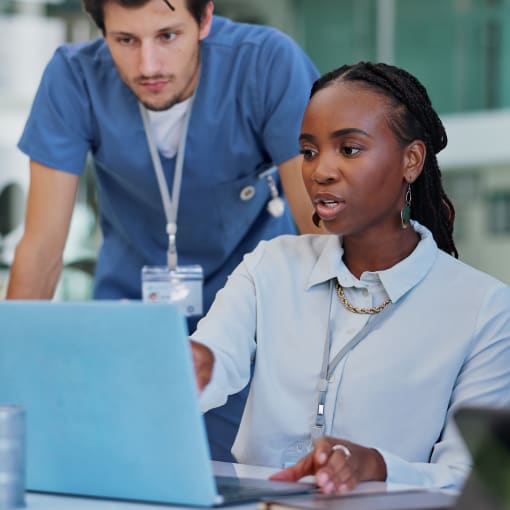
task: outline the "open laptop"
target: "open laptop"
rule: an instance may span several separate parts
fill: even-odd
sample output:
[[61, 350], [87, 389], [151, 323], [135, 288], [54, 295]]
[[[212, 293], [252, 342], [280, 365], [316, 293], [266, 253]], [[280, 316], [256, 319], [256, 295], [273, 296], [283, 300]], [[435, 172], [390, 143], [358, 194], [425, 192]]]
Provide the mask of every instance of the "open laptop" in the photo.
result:
[[[107, 301], [57, 303], [37, 301], [0, 301], [0, 403], [21, 404], [27, 412], [27, 469], [26, 486], [28, 490], [176, 504], [210, 506], [257, 500], [264, 496], [304, 493], [314, 489], [310, 484], [241, 479], [226, 477], [219, 481], [214, 478], [203, 420], [199, 410], [196, 386], [185, 322], [176, 308], [170, 305]], [[228, 493], [223, 494], [219, 482], [225, 483]]]

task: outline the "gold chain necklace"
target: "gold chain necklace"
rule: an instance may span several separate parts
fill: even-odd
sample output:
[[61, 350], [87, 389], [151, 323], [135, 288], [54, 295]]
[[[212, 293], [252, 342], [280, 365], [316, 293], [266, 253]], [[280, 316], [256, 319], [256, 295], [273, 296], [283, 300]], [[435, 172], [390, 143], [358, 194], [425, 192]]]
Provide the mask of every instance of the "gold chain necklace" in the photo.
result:
[[336, 291], [339, 298], [344, 307], [348, 310], [354, 313], [361, 314], [375, 314], [381, 312], [387, 305], [391, 303], [391, 299], [387, 298], [384, 302], [379, 305], [375, 307], [369, 308], [361, 308], [353, 306], [347, 299], [345, 295], [342, 287], [337, 279], [335, 282]]

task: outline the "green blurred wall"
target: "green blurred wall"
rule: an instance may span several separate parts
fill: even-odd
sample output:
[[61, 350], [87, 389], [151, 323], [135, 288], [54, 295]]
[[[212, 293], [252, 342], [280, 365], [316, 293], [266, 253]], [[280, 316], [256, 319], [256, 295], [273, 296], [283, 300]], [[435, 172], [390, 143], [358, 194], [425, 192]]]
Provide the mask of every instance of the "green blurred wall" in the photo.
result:
[[[394, 35], [394, 63], [409, 70], [425, 83], [435, 106], [442, 113], [510, 107], [510, 0], [395, 0]], [[298, 28], [296, 37], [322, 72], [329, 70], [342, 64], [377, 59], [377, 24], [378, 8], [383, 4], [376, 0], [294, 0]]]
[[298, 40], [313, 60], [321, 72], [325, 72], [346, 63], [352, 63], [362, 60], [373, 60], [375, 56], [375, 43], [376, 39], [375, 26], [375, 0], [294, 0], [299, 25], [297, 35]]

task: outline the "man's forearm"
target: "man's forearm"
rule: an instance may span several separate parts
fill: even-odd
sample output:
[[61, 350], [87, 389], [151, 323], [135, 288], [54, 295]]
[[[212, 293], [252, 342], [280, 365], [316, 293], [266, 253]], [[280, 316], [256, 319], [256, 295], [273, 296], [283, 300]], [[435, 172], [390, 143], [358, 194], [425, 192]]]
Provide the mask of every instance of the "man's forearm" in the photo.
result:
[[24, 245], [22, 240], [16, 251], [15, 259], [10, 271], [8, 288], [6, 298], [9, 299], [52, 299], [62, 268], [62, 259], [58, 258], [52, 261], [38, 255], [35, 250], [32, 251], [28, 246]]

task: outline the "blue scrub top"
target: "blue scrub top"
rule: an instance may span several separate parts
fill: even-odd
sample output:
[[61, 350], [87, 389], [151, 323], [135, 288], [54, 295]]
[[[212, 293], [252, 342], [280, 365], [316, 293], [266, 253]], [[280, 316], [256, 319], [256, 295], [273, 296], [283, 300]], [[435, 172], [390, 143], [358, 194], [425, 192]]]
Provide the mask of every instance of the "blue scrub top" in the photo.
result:
[[[265, 169], [289, 160], [299, 153], [298, 138], [302, 117], [317, 70], [300, 48], [287, 36], [272, 28], [237, 23], [215, 16], [210, 34], [201, 44], [201, 73], [188, 132], [178, 216], [177, 246], [180, 264], [200, 264], [204, 269], [204, 310], [208, 309], [217, 291], [241, 260], [244, 253], [251, 251], [260, 240], [296, 231], [288, 207], [283, 217], [273, 218], [265, 209], [270, 196], [267, 183], [258, 176]], [[145, 265], [165, 265], [167, 244], [166, 220], [136, 98], [119, 76], [103, 38], [91, 42], [65, 45], [57, 49], [45, 71], [18, 147], [33, 160], [65, 172], [81, 174], [89, 152], [95, 165], [103, 243], [96, 261], [95, 297], [101, 299], [141, 299], [141, 268]], [[161, 157], [168, 185], [172, 187], [175, 159]], [[247, 186], [253, 186], [256, 194], [249, 200], [241, 200], [241, 191]], [[193, 320], [188, 323], [191, 331], [195, 324]]]
[[[269, 197], [268, 185], [257, 175], [273, 164], [279, 164], [299, 154], [298, 137], [302, 116], [312, 84], [318, 74], [312, 63], [291, 39], [272, 28], [235, 23], [215, 16], [210, 34], [201, 44], [201, 75], [189, 128], [179, 211], [177, 244], [180, 264], [202, 264], [205, 276], [204, 306], [207, 310], [216, 292], [225, 282], [227, 276], [240, 261], [244, 253], [253, 249], [260, 240], [295, 231], [288, 207], [284, 217], [273, 219], [265, 210]], [[50, 167], [77, 174], [81, 173], [85, 165], [87, 153], [91, 151], [97, 175], [101, 227], [104, 239], [97, 262], [95, 297], [103, 299], [129, 298], [138, 300], [141, 295], [140, 270], [143, 265], [165, 265], [167, 243], [164, 210], [150, 157], [136, 98], [119, 76], [103, 38], [92, 42], [62, 46], [56, 52], [46, 69], [19, 146], [31, 158]], [[162, 158], [167, 183], [172, 184], [175, 160]], [[240, 200], [241, 189], [252, 185], [257, 192], [251, 200]]]

